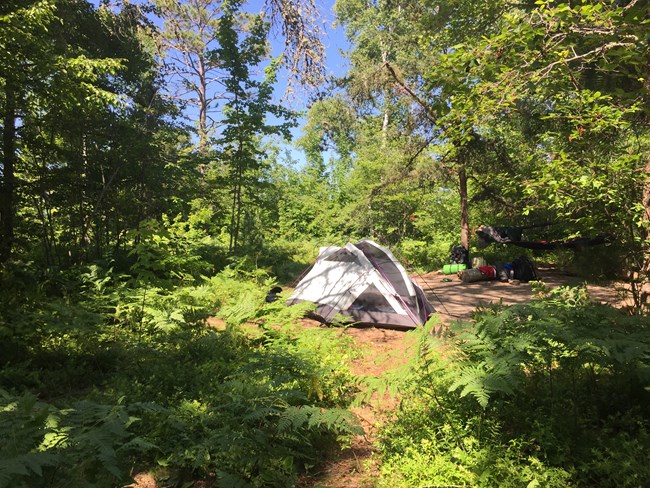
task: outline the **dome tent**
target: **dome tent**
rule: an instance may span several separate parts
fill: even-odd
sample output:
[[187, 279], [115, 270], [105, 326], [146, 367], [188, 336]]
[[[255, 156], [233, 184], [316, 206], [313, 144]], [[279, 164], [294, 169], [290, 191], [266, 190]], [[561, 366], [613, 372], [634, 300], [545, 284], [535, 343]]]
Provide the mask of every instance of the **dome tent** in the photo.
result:
[[349, 243], [344, 247], [336, 247], [332, 246], [323, 248], [312, 268], [298, 284], [289, 300], [289, 304], [307, 301], [317, 304], [315, 314], [325, 322], [332, 322], [338, 314], [348, 317], [350, 322], [406, 328], [415, 328], [425, 323], [434, 309], [428, 302], [422, 289], [410, 279], [405, 269], [388, 249], [367, 239], [354, 244]]

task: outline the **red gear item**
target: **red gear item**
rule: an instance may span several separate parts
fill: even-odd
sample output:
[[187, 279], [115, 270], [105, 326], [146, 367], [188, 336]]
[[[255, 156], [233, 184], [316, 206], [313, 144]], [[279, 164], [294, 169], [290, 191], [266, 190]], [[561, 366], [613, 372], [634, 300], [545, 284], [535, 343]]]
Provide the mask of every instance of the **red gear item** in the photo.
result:
[[490, 279], [495, 279], [496, 277], [496, 268], [493, 266], [480, 266], [482, 267], [478, 267], [478, 270], [485, 276]]

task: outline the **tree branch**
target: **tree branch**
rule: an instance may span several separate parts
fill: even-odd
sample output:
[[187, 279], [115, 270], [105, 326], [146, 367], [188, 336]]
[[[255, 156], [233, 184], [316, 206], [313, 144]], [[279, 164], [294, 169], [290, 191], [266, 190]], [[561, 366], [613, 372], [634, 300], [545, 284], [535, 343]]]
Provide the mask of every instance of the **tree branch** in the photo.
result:
[[540, 77], [544, 77], [548, 75], [555, 66], [562, 64], [568, 64], [574, 61], [585, 60], [591, 56], [599, 53], [603, 53], [615, 47], [635, 47], [637, 43], [629, 42], [610, 42], [585, 53], [565, 59], [561, 59], [554, 62], [539, 70], [538, 73]]
[[386, 61], [382, 66], [387, 69], [387, 70], [396, 83], [424, 110], [427, 117], [435, 126], [438, 120], [438, 116], [433, 111], [429, 105], [424, 101], [399, 78], [396, 73], [394, 69], [390, 63]]

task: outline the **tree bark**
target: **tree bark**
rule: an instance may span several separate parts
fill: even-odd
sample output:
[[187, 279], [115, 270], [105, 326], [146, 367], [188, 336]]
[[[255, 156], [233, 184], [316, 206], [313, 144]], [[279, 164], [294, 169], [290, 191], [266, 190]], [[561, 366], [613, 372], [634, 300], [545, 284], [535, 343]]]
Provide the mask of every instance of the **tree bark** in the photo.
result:
[[382, 126], [382, 149], [385, 149], [387, 146], [388, 135], [389, 119], [389, 111], [387, 99], [388, 95], [386, 90], [384, 96], [384, 106]]
[[15, 189], [16, 136], [16, 104], [17, 94], [12, 80], [8, 76], [5, 87], [6, 103], [3, 121], [3, 174], [0, 189], [0, 262], [4, 264], [11, 256], [14, 237], [14, 211]]
[[[389, 90], [384, 88], [383, 93], [384, 98], [383, 103], [383, 110], [382, 133], [382, 149], [385, 149], [387, 145], [388, 134], [389, 120], [389, 106], [388, 102], [389, 94]], [[388, 63], [388, 55], [387, 51], [382, 51], [382, 59], [383, 63]]]
[[[650, 156], [648, 156], [644, 170], [646, 175], [643, 188], [642, 199], [642, 204], [644, 211], [642, 222], [645, 226], [645, 241], [642, 245], [643, 258], [642, 267], [642, 278], [640, 294], [640, 304], [642, 309], [645, 308], [650, 313]], [[646, 59], [646, 79], [644, 83], [646, 104], [650, 102], [650, 55]], [[646, 10], [646, 14], [650, 16], [650, 6]], [[648, 116], [646, 112], [646, 123]]]
[[234, 253], [238, 247], [238, 240], [240, 229], [240, 224], [242, 201], [243, 169], [243, 140], [239, 138], [235, 162], [236, 166], [234, 176], [233, 199], [231, 217], [231, 231], [229, 249], [229, 253]]
[[644, 253], [643, 260], [643, 281], [641, 284], [641, 306], [649, 307], [650, 303], [650, 157], [648, 157], [644, 170], [647, 176], [644, 184], [643, 193], [643, 200], [642, 202], [644, 210], [643, 220], [645, 224], [645, 236], [646, 242], [641, 246]]
[[[198, 150], [200, 155], [205, 155], [208, 143], [208, 134], [207, 113], [209, 108], [209, 104], [207, 98], [207, 73], [203, 56], [199, 55], [198, 58], [198, 71], [199, 85], [198, 89], [199, 103], [199, 126], [198, 128], [199, 144]], [[202, 168], [202, 174], [204, 169]]]
[[469, 251], [469, 242], [470, 238], [469, 225], [468, 202], [467, 176], [465, 168], [463, 164], [458, 171], [459, 183], [459, 189], [461, 212], [461, 244], [465, 249]]

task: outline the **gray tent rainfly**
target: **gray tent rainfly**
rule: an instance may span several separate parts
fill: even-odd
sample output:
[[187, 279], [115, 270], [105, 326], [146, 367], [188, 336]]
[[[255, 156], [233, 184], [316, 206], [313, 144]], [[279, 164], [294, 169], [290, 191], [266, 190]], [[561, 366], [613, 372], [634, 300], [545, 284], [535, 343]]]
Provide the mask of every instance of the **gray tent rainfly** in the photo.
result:
[[289, 300], [290, 304], [307, 301], [317, 304], [316, 315], [325, 322], [332, 322], [338, 314], [348, 317], [351, 322], [395, 327], [414, 328], [424, 324], [434, 310], [425, 297], [423, 290], [409, 278], [405, 269], [388, 249], [370, 240], [363, 240], [355, 244], [349, 243], [344, 247], [328, 247], [322, 248], [317, 260], [307, 275], [298, 283], [293, 294]]

